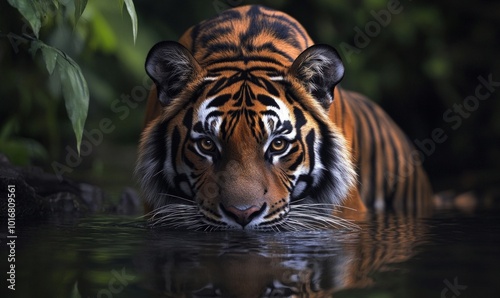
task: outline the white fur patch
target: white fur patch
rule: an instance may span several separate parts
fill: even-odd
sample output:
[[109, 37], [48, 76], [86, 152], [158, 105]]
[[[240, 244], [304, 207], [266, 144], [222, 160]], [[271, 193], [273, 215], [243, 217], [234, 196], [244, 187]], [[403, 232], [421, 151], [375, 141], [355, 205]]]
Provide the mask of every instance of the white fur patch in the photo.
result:
[[273, 76], [268, 78], [272, 81], [284, 81], [284, 77], [282, 76]]
[[214, 81], [218, 79], [218, 77], [205, 77], [204, 76], [203, 81]]
[[[217, 97], [212, 97], [207, 99], [202, 103], [198, 109], [197, 114], [197, 119], [194, 121], [201, 121], [203, 124], [208, 122], [211, 130], [210, 133], [214, 136], [218, 136], [220, 131], [220, 126], [222, 121], [221, 116], [213, 117], [215, 116], [210, 116], [210, 112], [211, 113], [218, 110], [218, 107], [212, 107], [208, 108], [208, 105]], [[196, 139], [197, 138], [206, 136], [194, 131], [191, 131], [191, 137]]]
[[[301, 181], [296, 184], [292, 194], [292, 197], [296, 197], [300, 195], [306, 188], [309, 185], [306, 182], [302, 181]], [[294, 181], [294, 185], [296, 182], [297, 181]]]
[[279, 107], [279, 108], [272, 106], [268, 106], [266, 110], [275, 112], [279, 116], [269, 115], [264, 115], [262, 118], [262, 122], [269, 125], [265, 125], [266, 131], [269, 137], [266, 141], [263, 147], [264, 154], [268, 149], [272, 141], [277, 137], [284, 137], [285, 139], [292, 140], [296, 137], [297, 132], [293, 129], [290, 133], [283, 135], [276, 135], [276, 130], [279, 128], [278, 125], [279, 122], [289, 121], [293, 123], [291, 115], [289, 110], [282, 100], [276, 97], [272, 97], [275, 101]]

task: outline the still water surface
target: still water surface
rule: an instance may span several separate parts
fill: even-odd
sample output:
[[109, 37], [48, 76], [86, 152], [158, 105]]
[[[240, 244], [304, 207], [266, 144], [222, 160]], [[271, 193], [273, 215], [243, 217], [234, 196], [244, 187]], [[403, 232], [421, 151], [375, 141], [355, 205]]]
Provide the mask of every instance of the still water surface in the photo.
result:
[[[428, 218], [419, 219], [400, 215], [379, 215], [360, 225], [360, 231], [268, 232], [196, 232], [153, 230], [146, 228], [143, 222], [130, 217], [95, 217], [76, 220], [71, 223], [48, 223], [19, 227], [16, 251], [16, 292], [8, 291], [3, 277], [0, 297], [289, 297], [500, 297], [500, 216], [494, 210], [470, 214], [440, 212]], [[8, 254], [3, 244], [0, 250], [2, 259]]]

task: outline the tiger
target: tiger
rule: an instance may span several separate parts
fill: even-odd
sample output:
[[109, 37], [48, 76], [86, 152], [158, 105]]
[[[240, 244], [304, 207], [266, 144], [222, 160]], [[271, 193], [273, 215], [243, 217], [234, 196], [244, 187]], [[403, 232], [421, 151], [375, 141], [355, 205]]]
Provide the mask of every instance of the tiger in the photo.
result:
[[353, 221], [362, 220], [370, 210], [397, 210], [414, 214], [423, 212], [432, 206], [432, 188], [412, 143], [388, 115], [375, 103], [359, 93], [342, 89], [339, 85], [344, 76], [345, 69], [339, 53], [327, 44], [315, 44], [299, 22], [283, 12], [257, 5], [248, 5], [229, 9], [188, 29], [178, 41], [160, 41], [152, 47], [146, 58], [145, 69], [154, 84], [147, 103], [145, 126], [140, 139], [136, 171], [144, 199], [145, 211], [156, 226], [200, 230], [291, 230], [333, 228], [354, 228]]

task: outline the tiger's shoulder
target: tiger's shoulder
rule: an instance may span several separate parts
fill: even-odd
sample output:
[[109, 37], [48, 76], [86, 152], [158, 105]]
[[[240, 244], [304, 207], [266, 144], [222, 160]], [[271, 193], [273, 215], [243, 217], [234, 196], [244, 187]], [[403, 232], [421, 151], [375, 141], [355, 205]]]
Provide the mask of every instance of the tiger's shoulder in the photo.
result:
[[329, 111], [330, 118], [339, 128], [348, 141], [357, 170], [358, 176], [358, 190], [365, 205], [371, 209], [403, 211], [418, 214], [426, 214], [433, 209], [434, 196], [431, 184], [423, 167], [419, 152], [406, 135], [385, 111], [371, 99], [357, 92], [338, 88], [336, 98]]

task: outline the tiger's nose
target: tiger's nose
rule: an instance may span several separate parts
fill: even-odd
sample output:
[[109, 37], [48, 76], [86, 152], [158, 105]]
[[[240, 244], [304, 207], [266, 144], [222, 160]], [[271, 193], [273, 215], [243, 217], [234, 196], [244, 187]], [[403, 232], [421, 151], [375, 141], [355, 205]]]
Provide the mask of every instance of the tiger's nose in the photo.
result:
[[254, 218], [263, 213], [266, 204], [264, 204], [260, 207], [255, 205], [249, 207], [245, 206], [242, 207], [233, 205], [226, 207], [221, 203], [221, 210], [227, 215], [235, 220], [239, 224], [244, 227], [251, 222]]

